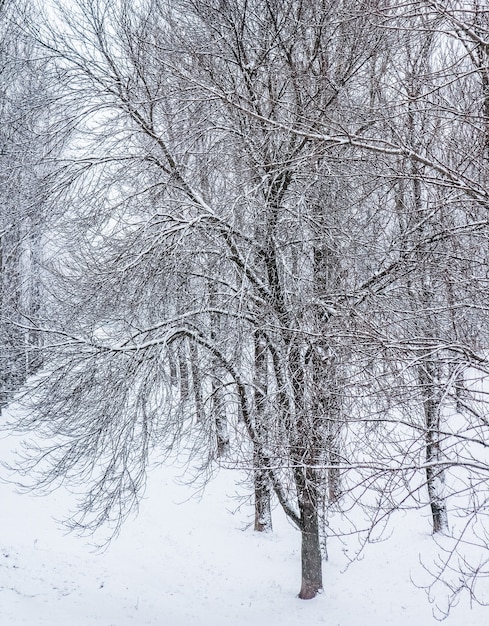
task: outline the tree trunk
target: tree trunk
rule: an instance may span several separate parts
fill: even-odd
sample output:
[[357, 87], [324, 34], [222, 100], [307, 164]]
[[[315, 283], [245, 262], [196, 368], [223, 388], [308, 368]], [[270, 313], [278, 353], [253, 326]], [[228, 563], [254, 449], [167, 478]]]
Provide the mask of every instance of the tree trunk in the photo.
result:
[[322, 558], [319, 533], [318, 496], [315, 471], [311, 468], [306, 468], [306, 482], [305, 487], [300, 495], [299, 499], [301, 514], [301, 537], [302, 541], [301, 552], [302, 580], [301, 589], [299, 593], [299, 598], [304, 599], [312, 599], [323, 589], [322, 576]]
[[[267, 344], [261, 333], [255, 332], [255, 339], [255, 424], [255, 428], [262, 444], [266, 446], [268, 437], [265, 411], [266, 407], [266, 398], [268, 387], [267, 356]], [[271, 487], [269, 477], [264, 464], [264, 460], [255, 444], [253, 457], [254, 467], [255, 524], [254, 529], [259, 532], [268, 532], [272, 530], [271, 504]]]
[[170, 385], [173, 387], [178, 387], [179, 379], [178, 381], [177, 361], [176, 350], [177, 350], [175, 346], [171, 346], [168, 351], [168, 361], [169, 367]]
[[444, 486], [445, 480], [444, 469], [441, 465], [442, 457], [439, 433], [440, 423], [440, 403], [436, 394], [434, 375], [436, 366], [429, 361], [421, 370], [422, 391], [424, 396], [424, 407], [426, 426], [426, 476], [428, 495], [432, 514], [433, 534], [444, 532], [448, 527], [448, 518], [444, 493]]
[[[433, 525], [433, 534], [442, 533], [448, 529], [448, 517], [445, 500], [443, 495], [444, 487], [444, 471], [438, 468], [428, 467], [426, 471], [428, 491], [432, 515]], [[433, 446], [427, 445], [427, 453], [428, 459]]]
[[305, 377], [306, 365], [302, 358], [300, 346], [296, 344], [290, 348], [290, 368], [294, 393], [294, 401], [296, 410], [295, 431], [291, 447], [291, 459], [293, 463], [295, 484], [300, 515], [302, 580], [299, 599], [313, 599], [322, 588], [322, 559], [319, 530], [320, 475], [316, 469], [321, 456], [323, 442], [322, 419], [318, 419], [319, 413], [311, 402], [307, 388], [313, 379]]
[[433, 401], [426, 410], [427, 429], [426, 438], [426, 457], [427, 463], [426, 474], [428, 493], [432, 515], [434, 534], [444, 532], [448, 527], [448, 518], [444, 493], [445, 473], [443, 467], [437, 466], [441, 459], [441, 451], [439, 437], [439, 420], [438, 409]]
[[254, 483], [255, 505], [255, 515], [254, 530], [258, 532], [272, 532], [271, 502], [271, 488], [268, 474], [263, 467], [263, 459], [255, 450], [254, 457]]
[[190, 342], [189, 350], [190, 352], [190, 366], [192, 378], [192, 387], [194, 400], [196, 419], [197, 422], [201, 421], [204, 417], [204, 404], [202, 386], [202, 378], [198, 361], [199, 356], [197, 347], [194, 342]]
[[[212, 413], [215, 428], [217, 448], [217, 457], [219, 458], [223, 456], [228, 452], [230, 443], [226, 408], [226, 399], [223, 392], [222, 381], [225, 375], [217, 359], [214, 365], [214, 378], [212, 382]], [[215, 342], [221, 330], [221, 320], [218, 314], [210, 312], [210, 333], [211, 341]], [[211, 309], [218, 306], [218, 299], [215, 285], [208, 279], [207, 290], [208, 288], [208, 301]]]
[[340, 473], [338, 467], [340, 460], [340, 456], [339, 447], [337, 441], [337, 433], [332, 431], [335, 426], [334, 424], [329, 424], [326, 442], [329, 466], [327, 473], [328, 487], [328, 502], [331, 504], [337, 503], [341, 495], [341, 482]]
[[178, 359], [178, 366], [180, 385], [180, 394], [182, 402], [186, 402], [190, 399], [190, 394], [189, 367], [186, 342], [179, 344], [177, 349]]
[[213, 381], [213, 388], [212, 392], [213, 402], [213, 412], [215, 424], [217, 447], [217, 457], [220, 458], [228, 452], [230, 443], [227, 419], [225, 402], [223, 397], [223, 393], [221, 385], [219, 381]]

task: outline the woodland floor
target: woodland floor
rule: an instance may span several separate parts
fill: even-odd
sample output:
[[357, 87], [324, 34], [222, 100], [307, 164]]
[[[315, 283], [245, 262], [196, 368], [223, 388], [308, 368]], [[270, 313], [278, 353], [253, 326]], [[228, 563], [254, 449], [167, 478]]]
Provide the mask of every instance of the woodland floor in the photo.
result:
[[[367, 546], [360, 559], [344, 570], [355, 545], [329, 540], [329, 560], [324, 565], [324, 594], [309, 602], [297, 599], [300, 575], [299, 535], [276, 509], [273, 534], [258, 535], [251, 529], [252, 508], [235, 496], [245, 490], [236, 471], [222, 471], [211, 481], [200, 499], [194, 489], [178, 481], [179, 470], [173, 465], [153, 469], [138, 517], [129, 520], [107, 550], [96, 552], [91, 540], [68, 534], [54, 518], [63, 518], [73, 501], [72, 495], [62, 490], [42, 498], [18, 493], [13, 485], [0, 480], [0, 626], [150, 626], [312, 626], [324, 624], [331, 626], [427, 626], [438, 623], [433, 616], [434, 604], [429, 602], [425, 591], [415, 586], [412, 580], [421, 584], [428, 578], [419, 561], [429, 562], [435, 548], [426, 519], [418, 513], [398, 514], [388, 540]], [[465, 596], [444, 623], [450, 626], [482, 626], [489, 623], [489, 608], [475, 606], [472, 610]], [[0, 458], [9, 459], [13, 440], [4, 437], [0, 442]], [[443, 607], [445, 591], [439, 588], [435, 600]], [[0, 475], [7, 478], [5, 469]]]

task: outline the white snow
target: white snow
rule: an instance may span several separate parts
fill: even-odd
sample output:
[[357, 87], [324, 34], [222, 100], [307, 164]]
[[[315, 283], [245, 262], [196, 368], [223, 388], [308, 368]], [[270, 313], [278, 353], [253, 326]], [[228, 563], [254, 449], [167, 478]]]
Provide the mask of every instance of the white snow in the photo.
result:
[[[419, 562], [420, 554], [428, 561], [435, 548], [426, 520], [417, 512], [401, 514], [392, 523], [392, 534], [388, 540], [368, 546], [361, 559], [345, 570], [348, 546], [332, 538], [328, 544], [329, 561], [324, 564], [324, 594], [311, 601], [301, 601], [296, 597], [300, 584], [300, 536], [276, 509], [274, 516], [275, 532], [267, 535], [256, 534], [249, 525], [252, 519], [251, 507], [235, 499], [235, 493], [243, 491], [242, 476], [230, 470], [222, 471], [210, 482], [201, 499], [192, 496], [192, 488], [178, 483], [179, 470], [172, 465], [151, 471], [147, 492], [141, 504], [139, 515], [125, 524], [119, 537], [103, 552], [94, 552], [89, 540], [66, 534], [53, 517], [63, 518], [72, 502], [72, 495], [61, 490], [49, 496], [41, 497], [17, 493], [12, 484], [0, 481], [0, 626], [147, 626], [312, 626], [324, 624], [331, 626], [427, 626], [438, 623], [432, 615], [433, 608], [424, 591], [413, 585], [411, 577], [421, 583], [427, 576]], [[450, 626], [482, 626], [489, 622], [489, 608], [476, 606], [471, 610], [466, 598], [461, 600], [444, 623]], [[12, 439], [3, 437], [0, 441], [0, 458], [10, 458]]]

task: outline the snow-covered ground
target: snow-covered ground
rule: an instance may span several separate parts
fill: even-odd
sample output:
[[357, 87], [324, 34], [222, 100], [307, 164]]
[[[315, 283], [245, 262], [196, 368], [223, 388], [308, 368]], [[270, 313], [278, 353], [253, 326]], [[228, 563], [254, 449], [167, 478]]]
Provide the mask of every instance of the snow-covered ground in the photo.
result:
[[[399, 517], [388, 541], [368, 546], [361, 559], [345, 570], [345, 545], [330, 540], [328, 562], [324, 564], [324, 594], [311, 601], [301, 601], [295, 596], [299, 588], [300, 568], [299, 534], [276, 511], [274, 534], [258, 536], [250, 527], [251, 509], [238, 503], [233, 497], [239, 489], [239, 474], [223, 470], [208, 486], [202, 498], [192, 497], [193, 490], [177, 481], [179, 470], [170, 465], [151, 472], [146, 496], [142, 502], [139, 515], [125, 524], [119, 537], [103, 552], [94, 552], [89, 541], [66, 533], [53, 517], [62, 518], [70, 504], [70, 495], [61, 491], [47, 497], [19, 494], [11, 484], [0, 481], [0, 626], [147, 626], [312, 626], [324, 624], [331, 626], [427, 626], [437, 623], [424, 591], [414, 586], [410, 578], [422, 580], [423, 570], [419, 563], [419, 554], [429, 555], [433, 542], [422, 523], [413, 525], [411, 514]], [[489, 623], [489, 609], [477, 606], [471, 610], [465, 599], [454, 608], [445, 623], [451, 626], [481, 626]], [[0, 458], [10, 457], [11, 439], [3, 437], [0, 441]]]

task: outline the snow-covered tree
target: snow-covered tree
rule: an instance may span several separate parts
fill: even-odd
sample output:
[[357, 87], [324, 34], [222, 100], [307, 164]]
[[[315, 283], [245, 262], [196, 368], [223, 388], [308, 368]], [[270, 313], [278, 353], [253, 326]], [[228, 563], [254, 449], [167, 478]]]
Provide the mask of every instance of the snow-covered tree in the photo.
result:
[[[482, 377], [486, 364], [487, 158], [486, 12], [422, 1], [411, 3], [294, 0], [194, 1], [59, 0], [32, 33], [44, 54], [43, 77], [53, 93], [45, 134], [61, 151], [44, 180], [51, 238], [43, 272], [49, 286], [41, 315], [32, 309], [19, 328], [44, 335], [43, 368], [31, 381], [22, 398], [29, 408], [16, 427], [45, 436], [45, 445], [31, 450], [24, 467], [37, 486], [54, 486], [69, 478], [87, 488], [73, 526], [92, 530], [109, 521], [117, 528], [139, 500], [151, 460], [186, 444], [205, 469], [216, 459], [248, 468], [255, 499], [255, 529], [269, 530], [272, 493], [302, 535], [302, 598], [313, 598], [322, 587], [321, 525], [361, 505], [374, 526], [402, 506], [430, 508], [435, 533], [447, 532], [450, 506], [472, 511], [462, 497], [474, 500], [473, 479], [480, 485], [488, 467], [472, 450], [484, 444], [487, 424], [479, 390], [471, 391], [467, 371]], [[465, 488], [454, 487], [449, 468], [463, 472]]]
[[0, 201], [2, 206], [0, 217], [0, 406], [4, 405], [16, 390], [40, 365], [42, 358], [38, 350], [40, 337], [31, 324], [32, 317], [38, 317], [41, 304], [40, 272], [41, 254], [41, 237], [43, 218], [43, 193], [41, 161], [47, 150], [43, 133], [42, 112], [47, 110], [48, 96], [41, 70], [42, 62], [35, 58], [33, 43], [19, 27], [19, 17], [26, 18], [27, 10], [23, 2], [9, 2], [0, 4], [0, 114], [2, 122], [0, 132]]

